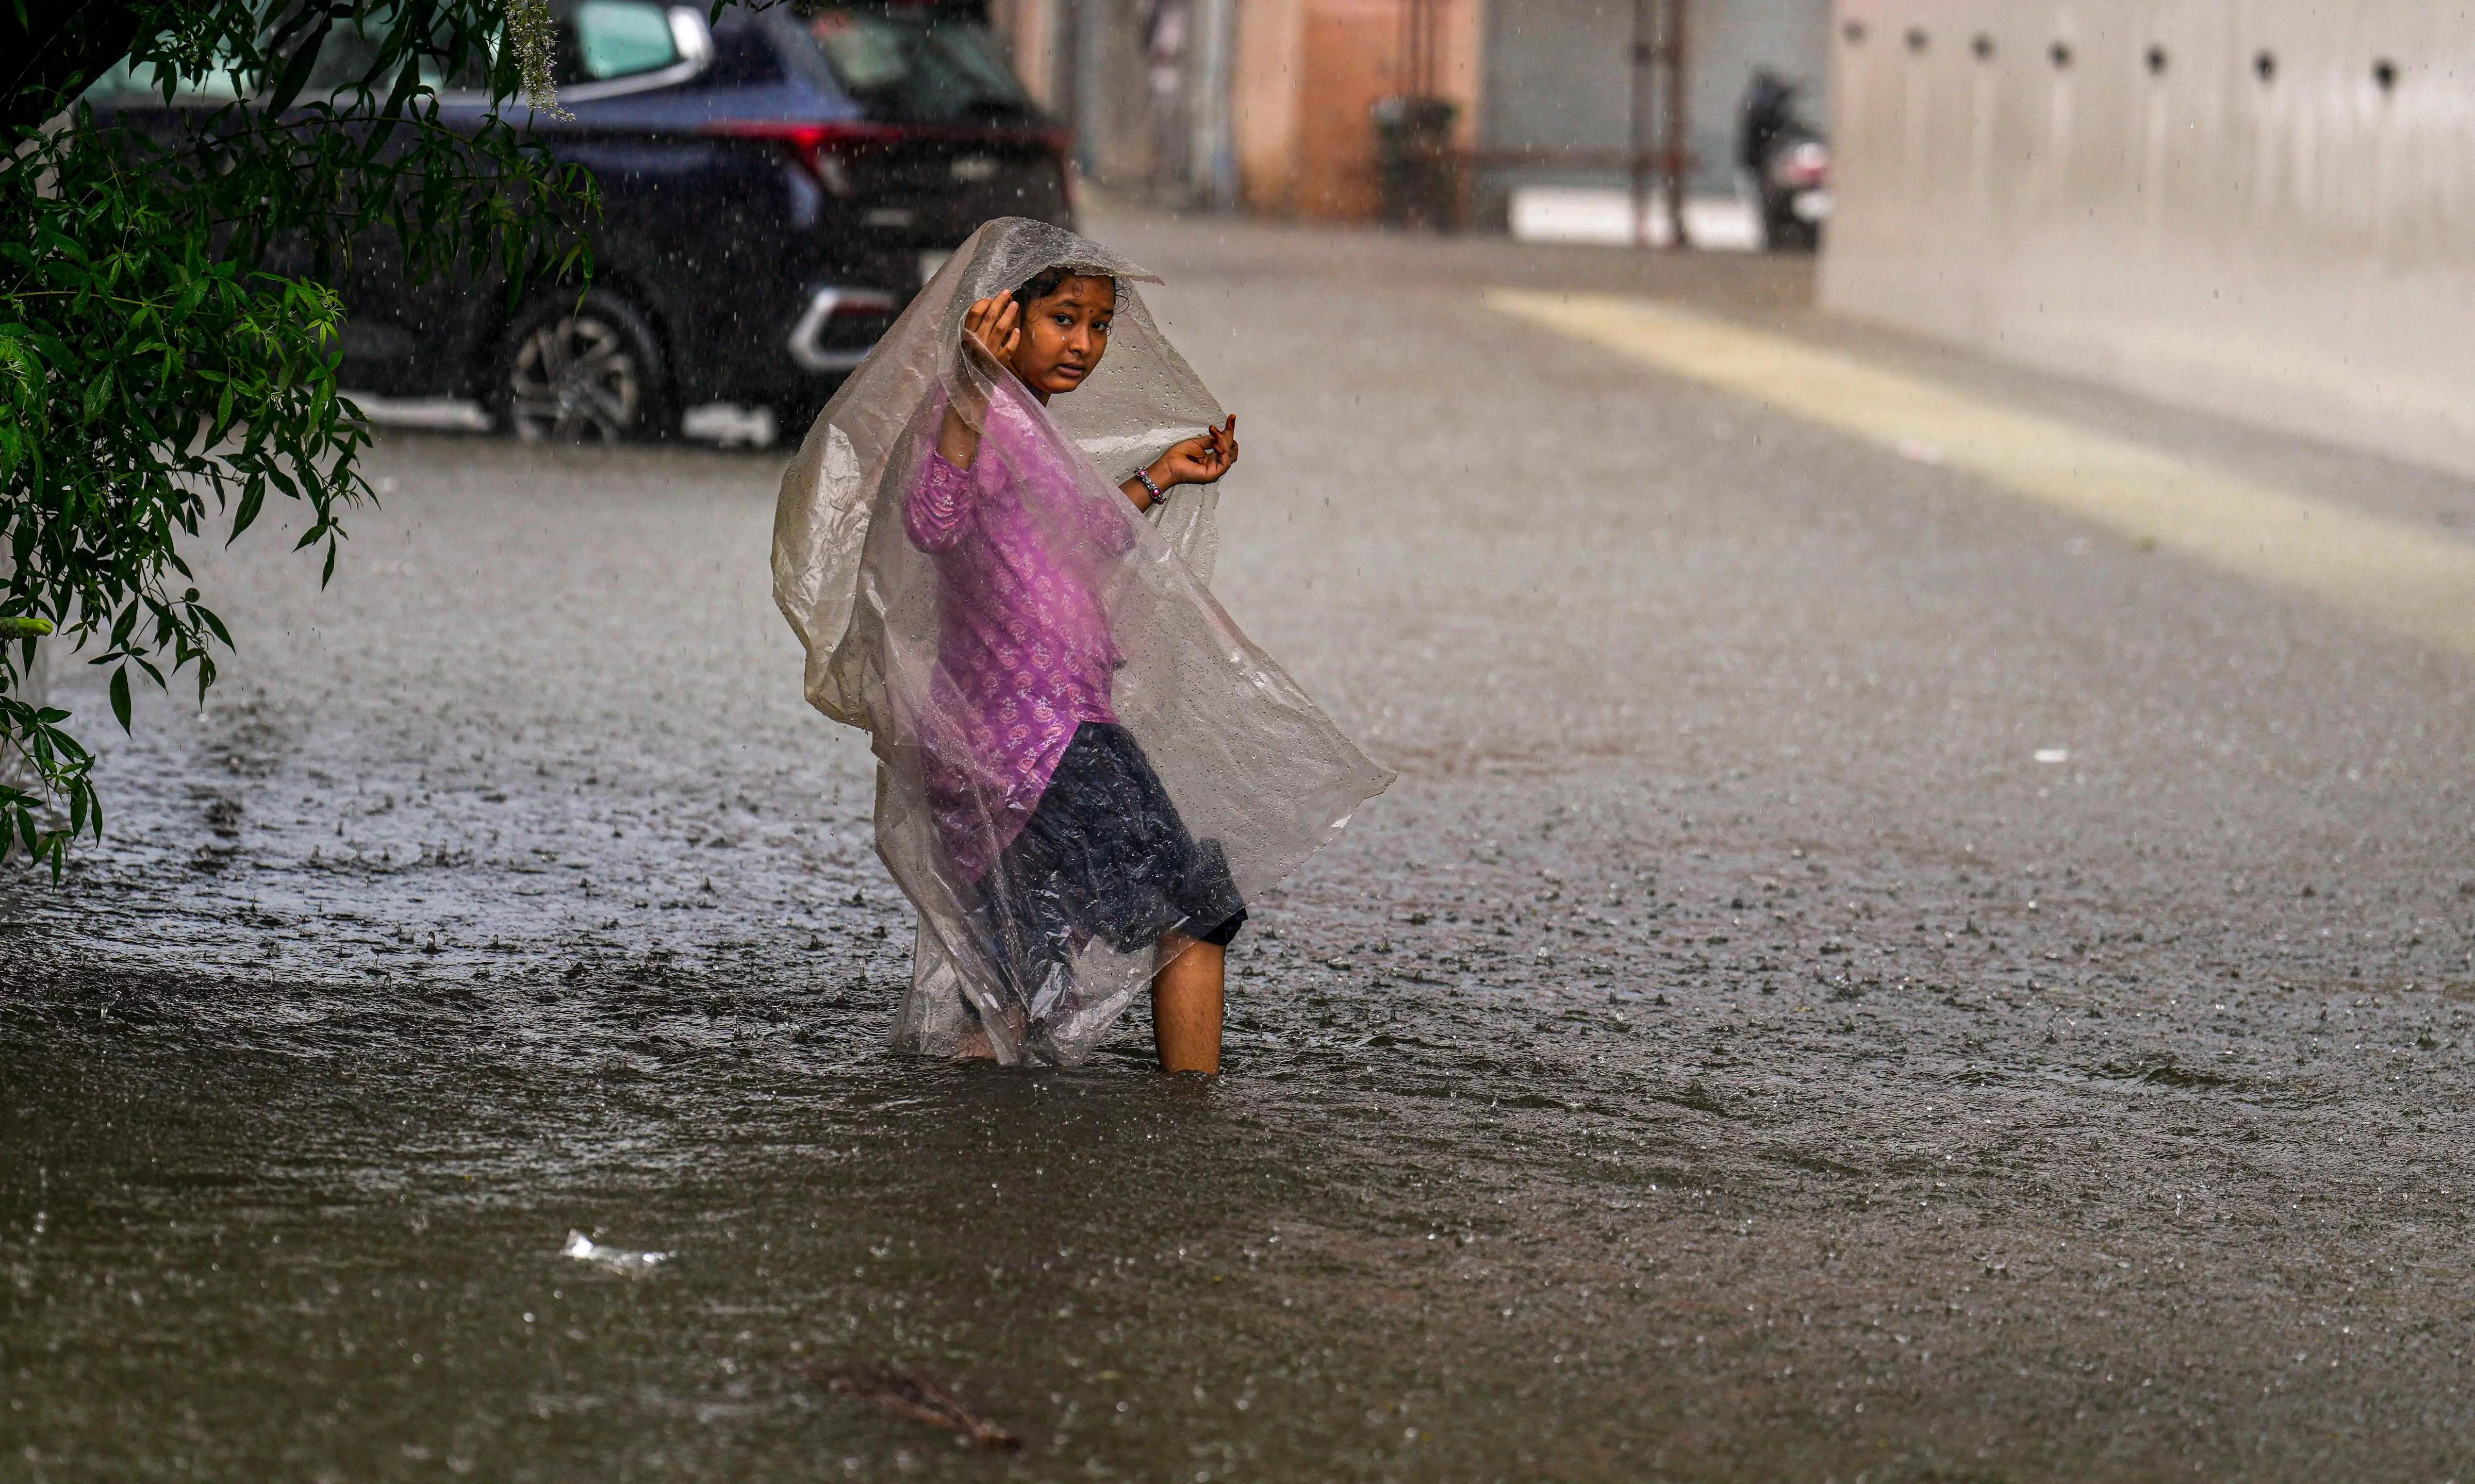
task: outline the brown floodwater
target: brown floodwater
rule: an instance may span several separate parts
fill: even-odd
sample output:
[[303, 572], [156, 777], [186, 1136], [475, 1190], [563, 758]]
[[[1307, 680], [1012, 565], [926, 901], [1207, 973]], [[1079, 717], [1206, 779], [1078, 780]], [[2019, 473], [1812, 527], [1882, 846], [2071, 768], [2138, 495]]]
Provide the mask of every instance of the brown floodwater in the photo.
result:
[[[2475, 1251], [2463, 1217], [2475, 1177], [2475, 855], [2466, 790], [2475, 670], [1899, 461], [1485, 317], [1469, 281], [1574, 262], [1500, 249], [1125, 223], [1137, 254], [1172, 272], [1164, 316], [1251, 432], [1227, 501], [1223, 598], [1402, 778], [1334, 848], [1260, 904], [1235, 951], [1228, 1074], [1211, 1084], [1158, 1077], [1139, 1012], [1089, 1067], [1035, 1073], [902, 1059], [881, 1044], [908, 963], [908, 914], [869, 853], [870, 759], [797, 701], [797, 655], [763, 587], [776, 455], [705, 450], [579, 452], [393, 432], [331, 591], [274, 535], [198, 557], [241, 647], [207, 708], [156, 698], [102, 763], [111, 823], [66, 882], [0, 885], [0, 1477], [79, 1479], [1707, 1479], [2475, 1478]], [[827, 1390], [800, 1367], [916, 1369], [1025, 1440], [1003, 1453]], [[562, 1254], [570, 1234], [667, 1258], [633, 1270]], [[1739, 304], [1779, 290], [1752, 265], [1703, 270]], [[100, 686], [67, 664], [60, 694], [101, 717]]]

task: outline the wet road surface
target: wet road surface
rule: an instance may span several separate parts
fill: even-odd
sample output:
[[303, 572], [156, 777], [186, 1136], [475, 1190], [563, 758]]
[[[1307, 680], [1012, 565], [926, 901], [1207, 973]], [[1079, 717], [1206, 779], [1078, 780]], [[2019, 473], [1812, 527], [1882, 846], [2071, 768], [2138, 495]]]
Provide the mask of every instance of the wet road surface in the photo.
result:
[[[1921, 1479], [2475, 1478], [2475, 1246], [2466, 1229], [2475, 1064], [2475, 663], [1486, 308], [1493, 285], [1663, 295], [2460, 541], [2475, 540], [2475, 489], [2433, 474], [2253, 434], [1816, 320], [1799, 266], [1115, 219], [1100, 228], [1173, 280], [1155, 304], [1245, 430], [1217, 588], [1233, 614], [1403, 778], [1255, 917], [1235, 950], [1229, 1074], [1206, 1090], [1153, 1076], [1139, 1012], [1090, 1068], [1034, 1075], [894, 1058], [880, 1041], [908, 963], [908, 914], [869, 852], [870, 760], [797, 699], [797, 651], [765, 591], [775, 452], [536, 450], [466, 436], [390, 433], [332, 589], [269, 532], [199, 561], [241, 648], [205, 710], [157, 697], [104, 763], [111, 829], [67, 884], [0, 887], [0, 1468], [26, 1480], [129, 1478]], [[1027, 1438], [993, 1454], [819, 1388], [796, 1362], [919, 1367]], [[568, 1230], [676, 1256], [638, 1277], [560, 1255]], [[70, 673], [63, 697], [103, 718], [101, 687]]]

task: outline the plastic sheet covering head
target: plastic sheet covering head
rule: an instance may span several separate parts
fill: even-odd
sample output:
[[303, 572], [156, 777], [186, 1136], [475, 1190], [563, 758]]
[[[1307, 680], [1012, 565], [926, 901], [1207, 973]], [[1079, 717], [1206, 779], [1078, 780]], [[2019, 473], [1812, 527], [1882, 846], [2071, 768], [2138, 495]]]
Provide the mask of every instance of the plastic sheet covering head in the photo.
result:
[[[1006, 1063], [1073, 1064], [1087, 1056], [1153, 976], [1162, 945], [1209, 935], [1337, 834], [1358, 805], [1390, 781], [1224, 613], [1206, 589], [1215, 546], [1213, 488], [1184, 485], [1141, 514], [1117, 487], [1174, 444], [1219, 421], [1220, 407], [1151, 320], [1135, 283], [1160, 281], [1098, 244], [1043, 222], [1003, 218], [975, 231], [914, 302], [820, 416], [782, 483], [773, 553], [776, 600], [806, 648], [805, 693], [827, 716], [869, 732], [878, 763], [877, 851], [919, 912], [913, 983], [893, 1030], [897, 1048], [934, 1056], [990, 1055]], [[964, 337], [966, 311], [1059, 265], [1115, 280], [1115, 318], [1103, 355], [1080, 387], [1046, 403]], [[950, 408], [977, 434], [968, 468], [946, 460], [938, 441]]]

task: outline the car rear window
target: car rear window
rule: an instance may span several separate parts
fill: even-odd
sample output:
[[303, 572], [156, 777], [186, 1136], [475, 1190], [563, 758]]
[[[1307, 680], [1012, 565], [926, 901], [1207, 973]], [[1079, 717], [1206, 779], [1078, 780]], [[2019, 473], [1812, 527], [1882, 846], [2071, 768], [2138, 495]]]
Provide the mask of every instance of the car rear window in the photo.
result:
[[[354, 102], [353, 90], [363, 82], [379, 56], [386, 21], [380, 16], [337, 23], [331, 29], [306, 77], [298, 100], [305, 105], [327, 100], [341, 106]], [[153, 64], [138, 70], [125, 58], [105, 72], [86, 92], [88, 99], [130, 105], [162, 101], [161, 78]], [[216, 107], [241, 98], [237, 78], [227, 67], [215, 66], [195, 77], [177, 80], [170, 99], [175, 106]], [[483, 85], [482, 61], [475, 58], [453, 79], [442, 73], [435, 59], [424, 58], [418, 74], [423, 84], [437, 91], [473, 89]], [[371, 84], [374, 95], [382, 99], [390, 89], [392, 76], [380, 76]], [[662, 16], [658, 7], [636, 0], [645, 9]], [[588, 0], [588, 4], [609, 4], [612, 0]], [[261, 88], [272, 81], [261, 77]]]
[[[553, 76], [561, 85], [618, 80], [659, 71], [684, 61], [666, 5], [653, 0], [583, 0], [558, 15]], [[304, 102], [327, 98], [360, 82], [377, 57], [380, 41], [376, 21], [337, 24], [323, 44], [301, 95]], [[159, 102], [161, 89], [151, 65], [141, 74], [125, 59], [103, 74], [86, 95], [97, 101], [144, 102], [150, 93]], [[174, 89], [173, 103], [185, 106], [219, 105], [240, 96], [232, 73], [216, 67], [198, 78], [181, 81]], [[442, 77], [433, 63], [425, 60], [421, 81], [441, 92], [481, 87], [484, 81], [478, 60], [456, 78]], [[387, 79], [381, 79], [376, 90], [383, 97]]]
[[[159, 76], [151, 64], [141, 74], [125, 59], [104, 72], [83, 96], [94, 103], [144, 104], [163, 102]], [[234, 75], [221, 66], [208, 69], [203, 76], [177, 81], [171, 102], [180, 106], [209, 107], [234, 102], [241, 96]]]
[[560, 52], [561, 83], [580, 83], [622, 79], [660, 70], [682, 61], [665, 6], [645, 0], [583, 0], [566, 20]]
[[[376, 54], [376, 43], [357, 29], [341, 26], [334, 29], [311, 68], [299, 98], [302, 104], [330, 100], [341, 105], [352, 102], [350, 89], [361, 81]], [[152, 63], [140, 71], [125, 58], [102, 74], [84, 95], [92, 102], [127, 105], [164, 102], [159, 74]], [[242, 96], [235, 75], [226, 67], [215, 65], [199, 76], [177, 80], [169, 101], [176, 107], [212, 108], [234, 102]], [[421, 81], [435, 90], [446, 90], [452, 84], [426, 59], [420, 72]], [[469, 70], [469, 78], [453, 80], [453, 85], [469, 88], [482, 85], [478, 65]], [[386, 95], [390, 79], [380, 78], [372, 90], [380, 98]]]
[[931, 122], [1005, 121], [1028, 115], [1032, 104], [995, 37], [980, 23], [920, 6], [889, 8], [801, 5], [796, 12], [800, 32], [845, 92], [875, 117], [892, 121]]

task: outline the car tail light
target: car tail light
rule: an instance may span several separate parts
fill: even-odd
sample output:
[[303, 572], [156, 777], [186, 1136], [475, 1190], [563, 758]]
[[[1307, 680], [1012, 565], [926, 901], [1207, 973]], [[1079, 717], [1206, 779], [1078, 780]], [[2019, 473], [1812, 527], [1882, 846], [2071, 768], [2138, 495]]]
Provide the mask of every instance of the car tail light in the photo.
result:
[[854, 188], [846, 158], [853, 151], [888, 142], [898, 134], [890, 126], [851, 123], [823, 124], [810, 123], [727, 121], [707, 126], [705, 133], [771, 141], [780, 145], [821, 188], [836, 197], [849, 197]]
[[[820, 187], [837, 198], [849, 198], [856, 188], [847, 161], [852, 155], [907, 140], [944, 139], [958, 145], [1022, 142], [1022, 134], [865, 123], [820, 123], [732, 120], [705, 125], [705, 134], [769, 141], [780, 146]], [[1069, 131], [1046, 131], [1036, 136], [1053, 156], [1067, 208], [1074, 207], [1075, 181], [1071, 160], [1072, 136]]]

